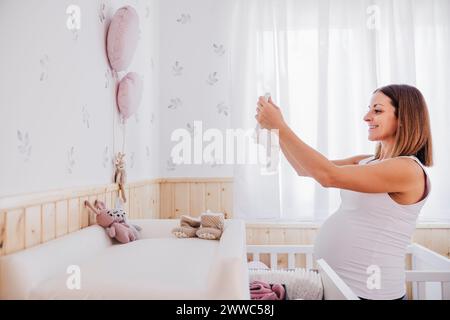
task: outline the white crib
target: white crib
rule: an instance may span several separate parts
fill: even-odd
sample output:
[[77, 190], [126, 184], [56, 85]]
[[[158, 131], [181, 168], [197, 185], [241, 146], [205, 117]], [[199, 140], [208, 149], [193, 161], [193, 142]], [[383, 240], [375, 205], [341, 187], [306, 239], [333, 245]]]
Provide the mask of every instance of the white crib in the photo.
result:
[[[356, 300], [360, 299], [355, 294], [326, 262], [322, 259], [314, 261], [312, 245], [247, 245], [248, 261], [261, 261], [262, 255], [268, 255], [268, 261], [263, 261], [272, 269], [293, 269], [297, 267], [305, 267], [308, 269], [317, 269], [321, 276], [324, 292], [324, 299], [329, 300]], [[418, 244], [414, 243], [407, 247], [407, 264], [409, 264], [411, 269], [406, 271], [406, 279], [408, 291], [408, 299], [417, 300], [450, 300], [450, 259], [444, 257]], [[279, 268], [279, 263], [283, 264]]]

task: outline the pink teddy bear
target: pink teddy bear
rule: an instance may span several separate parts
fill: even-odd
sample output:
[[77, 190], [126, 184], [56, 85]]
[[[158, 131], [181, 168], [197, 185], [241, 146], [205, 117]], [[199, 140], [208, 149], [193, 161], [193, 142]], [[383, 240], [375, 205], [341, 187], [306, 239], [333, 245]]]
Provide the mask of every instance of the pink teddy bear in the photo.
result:
[[118, 217], [114, 217], [112, 211], [107, 209], [104, 203], [101, 201], [96, 200], [93, 207], [89, 201], [85, 201], [85, 205], [96, 214], [96, 218], [97, 224], [105, 228], [108, 234], [112, 238], [114, 238], [121, 243], [127, 243], [133, 241], [137, 239], [135, 234], [129, 225], [125, 222], [123, 218]]

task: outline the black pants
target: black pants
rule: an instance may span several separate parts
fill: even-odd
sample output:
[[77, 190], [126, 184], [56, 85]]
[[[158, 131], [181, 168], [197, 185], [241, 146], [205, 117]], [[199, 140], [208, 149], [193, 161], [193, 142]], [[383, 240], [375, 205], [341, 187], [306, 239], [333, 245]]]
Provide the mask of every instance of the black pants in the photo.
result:
[[[400, 298], [392, 299], [393, 300], [406, 300], [406, 296], [405, 295]], [[357, 297], [361, 300], [371, 300], [373, 299], [368, 299], [360, 297]]]

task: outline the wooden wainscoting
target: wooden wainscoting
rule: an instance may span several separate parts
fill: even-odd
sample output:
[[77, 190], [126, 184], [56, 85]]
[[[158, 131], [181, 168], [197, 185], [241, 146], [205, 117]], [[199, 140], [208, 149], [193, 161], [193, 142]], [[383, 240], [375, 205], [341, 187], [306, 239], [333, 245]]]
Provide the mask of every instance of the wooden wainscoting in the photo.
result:
[[[0, 203], [0, 255], [8, 254], [19, 251], [81, 229], [95, 223], [95, 217], [83, 204], [85, 200], [93, 201], [97, 199], [104, 201], [108, 207], [114, 207], [119, 188], [114, 184], [108, 185], [71, 189], [1, 198]], [[127, 184], [125, 191], [128, 200], [125, 204], [125, 209], [131, 219], [140, 218], [176, 218], [183, 214], [196, 216], [207, 210], [224, 212], [227, 218], [232, 218], [232, 178], [184, 178], [180, 179], [162, 179], [146, 180]]]
[[163, 219], [177, 218], [184, 214], [194, 216], [198, 216], [207, 210], [214, 212], [223, 212], [227, 218], [233, 218], [232, 205], [233, 197], [232, 178], [182, 178], [178, 179], [160, 179], [160, 186], [161, 198], [160, 217]]
[[[19, 251], [81, 229], [95, 223], [95, 218], [83, 205], [85, 200], [93, 201], [99, 199], [105, 202], [108, 207], [114, 207], [117, 194], [117, 187], [114, 183], [109, 185], [65, 190], [4, 198], [0, 199], [0, 256]], [[125, 204], [126, 211], [130, 214], [130, 218], [158, 218], [160, 202], [159, 185], [159, 180], [147, 180], [128, 184], [125, 191], [128, 200]]]

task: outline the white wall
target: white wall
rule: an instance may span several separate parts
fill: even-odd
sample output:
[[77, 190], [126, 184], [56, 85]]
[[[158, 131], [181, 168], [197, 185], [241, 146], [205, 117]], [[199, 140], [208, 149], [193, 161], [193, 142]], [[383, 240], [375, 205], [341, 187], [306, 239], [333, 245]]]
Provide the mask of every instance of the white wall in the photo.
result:
[[[111, 182], [114, 170], [112, 156], [123, 148], [123, 128], [119, 123], [114, 100], [115, 84], [110, 74], [105, 49], [105, 38], [107, 27], [114, 12], [122, 6], [129, 4], [136, 8], [140, 17], [141, 35], [137, 51], [128, 70], [137, 72], [145, 79], [143, 99], [137, 115], [130, 118], [126, 125], [125, 151], [127, 155], [128, 181], [159, 177], [179, 177], [232, 176], [232, 167], [213, 163], [201, 165], [182, 166], [170, 165], [170, 152], [175, 143], [170, 138], [174, 129], [187, 128], [196, 120], [203, 120], [203, 131], [209, 128], [223, 129], [230, 127], [230, 66], [228, 28], [230, 10], [227, 1], [190, 0], [146, 0], [124, 1], [61, 0], [25, 1], [1, 0], [0, 5], [0, 39], [2, 46], [0, 53], [0, 111], [1, 118], [0, 135], [0, 197], [24, 193], [100, 184]], [[81, 10], [81, 29], [76, 33], [69, 30], [66, 25], [68, 17], [66, 10], [69, 5], [78, 5]], [[177, 60], [182, 69], [179, 75], [174, 75], [174, 67]], [[173, 98], [181, 101], [177, 107], [173, 107]]]
[[[171, 160], [171, 149], [177, 143], [171, 141], [171, 135], [174, 129], [192, 127], [195, 120], [202, 120], [203, 132], [210, 128], [216, 128], [222, 131], [230, 126], [230, 54], [229, 23], [231, 19], [230, 1], [192, 0], [165, 0], [160, 2], [160, 28], [161, 40], [160, 45], [161, 59], [160, 76], [161, 94], [160, 98], [161, 116], [161, 146], [160, 150], [161, 170], [161, 175], [165, 177], [215, 177], [232, 176], [232, 170], [230, 166], [213, 163], [200, 165], [172, 165]], [[193, 134], [198, 137], [200, 131]], [[203, 143], [204, 147], [210, 143]]]
[[[105, 50], [105, 36], [108, 24], [115, 10], [128, 3], [136, 8], [140, 17], [141, 36], [133, 62], [128, 70], [138, 72], [144, 79], [144, 94], [137, 116], [129, 119], [126, 128], [126, 140], [127, 168], [129, 181], [159, 177], [159, 113], [158, 109], [159, 93], [159, 9], [157, 0], [138, 1], [48, 0], [32, 1], [1, 0], [0, 5], [0, 122], [0, 196], [63, 188], [111, 183], [114, 170], [112, 163], [113, 154], [122, 149], [122, 128], [117, 122], [118, 118], [114, 100], [115, 85], [110, 75]], [[76, 34], [66, 27], [66, 9], [71, 3], [81, 8], [81, 28]]]

